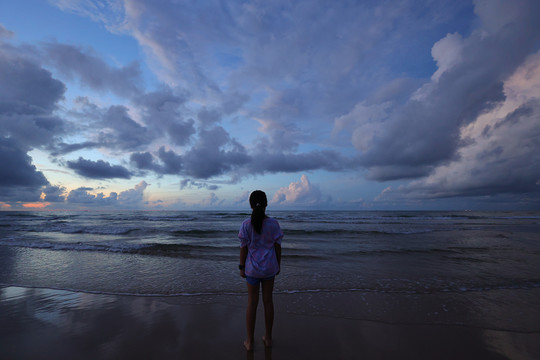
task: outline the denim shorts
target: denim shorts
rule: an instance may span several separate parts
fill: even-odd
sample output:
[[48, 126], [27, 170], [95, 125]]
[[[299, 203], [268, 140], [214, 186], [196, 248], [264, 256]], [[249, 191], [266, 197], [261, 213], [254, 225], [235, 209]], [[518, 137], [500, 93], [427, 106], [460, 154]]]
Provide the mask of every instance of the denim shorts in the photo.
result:
[[247, 283], [253, 286], [259, 286], [261, 282], [261, 281], [265, 281], [274, 279], [276, 277], [274, 276], [273, 276], [265, 278], [257, 278], [249, 276], [246, 276], [246, 279]]

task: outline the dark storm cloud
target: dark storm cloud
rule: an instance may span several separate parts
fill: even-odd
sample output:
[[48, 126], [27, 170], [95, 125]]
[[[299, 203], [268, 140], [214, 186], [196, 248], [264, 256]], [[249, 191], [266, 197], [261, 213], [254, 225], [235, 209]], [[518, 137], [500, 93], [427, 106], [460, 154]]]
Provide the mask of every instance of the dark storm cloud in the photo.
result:
[[136, 102], [140, 107], [143, 116], [142, 120], [147, 126], [151, 126], [153, 131], [166, 136], [171, 140], [173, 144], [182, 146], [188, 144], [192, 135], [196, 132], [193, 119], [189, 118], [186, 119], [184, 115], [184, 105], [190, 95], [182, 91], [175, 91], [168, 87], [164, 87], [159, 90], [152, 92], [146, 93], [137, 98]]
[[102, 160], [93, 161], [84, 159], [80, 157], [77, 161], [68, 161], [67, 166], [83, 177], [95, 179], [105, 179], [120, 178], [129, 179], [132, 175], [130, 171], [124, 167], [119, 165], [112, 165], [109, 163]]
[[176, 175], [180, 174], [183, 167], [182, 157], [174, 152], [173, 150], [166, 150], [162, 146], [158, 151], [155, 158], [150, 152], [136, 153], [131, 153], [130, 160], [137, 169], [142, 170], [149, 170], [154, 172], [159, 175]]
[[0, 55], [0, 96], [2, 108], [2, 112], [12, 112], [17, 114], [36, 115], [48, 114], [56, 108], [58, 100], [62, 99], [65, 88], [63, 83], [53, 78], [50, 72], [44, 69], [36, 63], [5, 47], [0, 47], [1, 50]]
[[427, 178], [417, 180], [396, 189], [386, 191], [381, 195], [381, 199], [394, 199], [404, 198], [413, 199], [491, 196], [509, 194], [527, 194], [533, 203], [533, 199], [537, 199], [540, 192], [540, 142], [540, 100], [536, 99], [527, 102], [497, 122], [488, 132], [480, 132], [475, 141], [464, 147], [460, 159], [437, 169]]
[[52, 157], [55, 157], [73, 152], [84, 149], [88, 149], [100, 147], [100, 143], [96, 142], [87, 141], [82, 143], [75, 143], [69, 144], [61, 142], [50, 147]]
[[186, 175], [200, 179], [206, 179], [226, 173], [247, 163], [251, 160], [245, 148], [228, 134], [222, 127], [215, 127], [208, 130], [201, 130], [199, 136], [198, 140], [192, 147], [192, 148], [183, 155], [183, 161]]
[[45, 195], [42, 201], [56, 203], [61, 203], [65, 201], [65, 194], [66, 190], [65, 187], [48, 185], [49, 186], [47, 186], [43, 188], [43, 192]]
[[4, 135], [14, 139], [18, 145], [28, 148], [45, 145], [51, 142], [54, 137], [64, 132], [65, 122], [53, 114], [59, 101], [63, 98], [65, 87], [63, 83], [53, 78], [50, 72], [41, 67], [21, 54], [15, 49], [0, 45], [0, 125]]
[[212, 110], [205, 108], [204, 108], [199, 112], [197, 117], [200, 123], [204, 126], [211, 126], [220, 121], [222, 116], [221, 113], [216, 110]]
[[[537, 46], [540, 36], [540, 23], [537, 18], [540, 11], [540, 3], [536, 1], [520, 1], [512, 4], [512, 11], [508, 13], [504, 2], [487, 3], [479, 0], [476, 5], [476, 11], [482, 21], [484, 28], [473, 32], [468, 38], [463, 39], [458, 35], [449, 35], [434, 46], [434, 55], [439, 64], [439, 71], [429, 84], [425, 85], [405, 106], [395, 109], [386, 121], [384, 130], [375, 135], [372, 146], [362, 154], [362, 164], [371, 168], [370, 178], [378, 180], [418, 177], [428, 175], [434, 167], [454, 158], [461, 145], [460, 132], [461, 127], [475, 120], [477, 116], [490, 110], [505, 99], [503, 91], [503, 82], [525, 59]], [[451, 61], [444, 57], [447, 53], [458, 54], [458, 59]]]
[[0, 201], [8, 202], [9, 201], [39, 201], [42, 187], [49, 184], [42, 172], [38, 171], [32, 163], [31, 157], [27, 155], [26, 151], [20, 148], [14, 139], [0, 137]]
[[66, 89], [63, 83], [53, 78], [50, 72], [44, 69], [22, 50], [0, 42], [0, 127], [2, 132], [0, 136], [0, 201], [12, 202], [23, 201], [39, 201], [44, 186], [50, 185], [45, 176], [32, 163], [32, 158], [27, 154], [30, 150], [50, 145], [66, 132], [66, 122], [54, 114], [58, 106], [58, 102], [62, 100]]
[[214, 127], [207, 130], [200, 130], [198, 139], [193, 146], [183, 154], [179, 155], [172, 150], [166, 150], [162, 146], [155, 156], [148, 152], [132, 154], [130, 159], [139, 170], [151, 170], [161, 175], [170, 174], [179, 174], [198, 179], [206, 179], [225, 174], [246, 164], [251, 160], [245, 148], [235, 140], [231, 138], [227, 132], [221, 127]]
[[130, 114], [128, 107], [121, 105], [113, 105], [103, 108], [91, 102], [86, 98], [80, 98], [76, 100], [79, 107], [68, 114], [72, 120], [71, 126], [80, 136], [87, 140], [77, 143], [69, 143], [61, 142], [49, 144], [48, 148], [53, 156], [59, 156], [80, 150], [87, 149], [103, 148], [113, 150], [130, 151], [139, 150], [147, 146], [159, 136], [159, 132], [154, 128], [149, 127], [134, 120]]
[[138, 63], [134, 63], [118, 68], [114, 68], [106, 63], [99, 55], [95, 54], [89, 49], [82, 49], [75, 46], [58, 43], [48, 43], [43, 46], [45, 53], [44, 60], [59, 71], [63, 75], [69, 78], [78, 78], [83, 85], [99, 91], [111, 91], [121, 96], [133, 96], [140, 93], [141, 72]]
[[249, 165], [250, 169], [255, 173], [270, 173], [287, 172], [291, 173], [304, 171], [317, 170], [337, 171], [350, 169], [355, 167], [354, 159], [347, 159], [336, 152], [332, 151], [313, 151], [306, 153], [257, 153], [253, 154], [251, 163]]
[[163, 164], [161, 169], [163, 174], [179, 174], [183, 166], [182, 163], [182, 157], [178, 155], [172, 150], [166, 151], [162, 146], [158, 152], [158, 156], [162, 163]]
[[181, 156], [177, 154], [172, 150], [165, 150], [165, 148], [160, 148], [157, 154], [157, 159], [149, 153], [136, 153], [131, 155], [131, 160], [140, 170], [152, 170], [161, 175], [168, 174], [180, 174], [198, 179], [206, 179], [224, 174], [247, 163], [250, 159], [244, 147], [235, 140], [230, 138], [229, 134], [221, 127], [214, 127], [207, 130], [201, 130], [198, 138], [195, 144]]
[[153, 155], [149, 152], [142, 153], [132, 153], [130, 156], [130, 161], [134, 164], [137, 169], [142, 170], [151, 170], [157, 173], [161, 173], [159, 165], [155, 164]]
[[[175, 174], [200, 179], [208, 179], [216, 176], [231, 175], [237, 179], [254, 174], [277, 173], [292, 173], [300, 171], [321, 170], [336, 171], [353, 169], [357, 167], [357, 159], [349, 159], [333, 151], [314, 151], [306, 153], [288, 153], [257, 151], [250, 154], [244, 147], [235, 140], [221, 127], [215, 127], [209, 130], [201, 130], [197, 141], [192, 148], [180, 155], [171, 150], [166, 150], [162, 146], [155, 155], [149, 152], [135, 153], [131, 154], [130, 160], [137, 169], [152, 171], [160, 175], [170, 175]], [[183, 186], [194, 185], [188, 178]]]
[[105, 147], [126, 150], [133, 150], [149, 144], [156, 137], [149, 128], [141, 125], [133, 120], [128, 113], [128, 109], [123, 106], [115, 105], [109, 107], [102, 116], [100, 124], [101, 131], [98, 132], [98, 142]]

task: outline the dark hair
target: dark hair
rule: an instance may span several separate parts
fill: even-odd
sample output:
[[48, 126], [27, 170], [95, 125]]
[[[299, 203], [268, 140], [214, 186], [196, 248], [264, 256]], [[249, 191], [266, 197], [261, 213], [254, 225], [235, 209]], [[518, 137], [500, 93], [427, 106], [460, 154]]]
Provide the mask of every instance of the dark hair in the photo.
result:
[[267, 199], [266, 195], [263, 191], [259, 190], [254, 190], [250, 195], [249, 200], [251, 208], [252, 208], [251, 223], [254, 229], [257, 234], [261, 234], [262, 224], [265, 217], [266, 217], [265, 213], [265, 209], [267, 205]]

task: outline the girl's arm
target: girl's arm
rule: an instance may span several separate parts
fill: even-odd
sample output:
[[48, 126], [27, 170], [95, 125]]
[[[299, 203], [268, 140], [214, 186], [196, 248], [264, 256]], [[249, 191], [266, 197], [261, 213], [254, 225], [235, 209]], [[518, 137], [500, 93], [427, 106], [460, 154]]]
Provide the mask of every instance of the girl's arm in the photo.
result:
[[281, 245], [276, 243], [277, 244], [274, 244], [276, 256], [278, 263], [279, 269], [277, 274], [281, 273], [280, 272], [281, 266]]
[[245, 265], [247, 257], [248, 251], [248, 247], [246, 246], [240, 248], [240, 258], [239, 265], [243, 268], [241, 269], [240, 270], [240, 276], [245, 278], [246, 277], [245, 272]]

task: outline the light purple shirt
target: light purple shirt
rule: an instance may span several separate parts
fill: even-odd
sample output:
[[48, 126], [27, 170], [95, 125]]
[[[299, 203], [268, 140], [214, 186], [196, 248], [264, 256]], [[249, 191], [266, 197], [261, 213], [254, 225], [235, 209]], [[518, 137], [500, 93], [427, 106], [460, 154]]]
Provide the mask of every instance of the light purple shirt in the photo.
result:
[[284, 236], [277, 220], [268, 217], [263, 220], [261, 234], [256, 233], [251, 224], [250, 217], [243, 222], [238, 235], [241, 243], [240, 247], [248, 246], [248, 253], [245, 265], [245, 275], [258, 278], [267, 278], [276, 275], [279, 271], [279, 266], [274, 245], [277, 244], [281, 245], [281, 240]]

